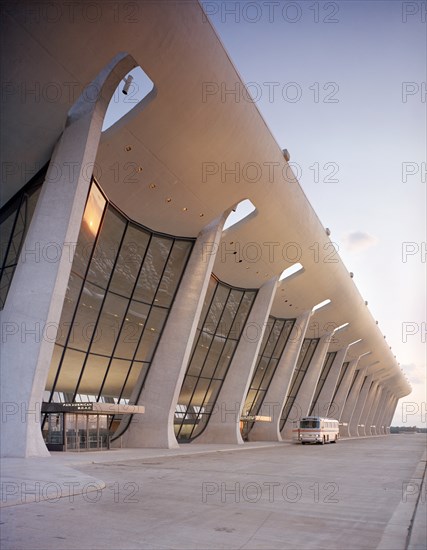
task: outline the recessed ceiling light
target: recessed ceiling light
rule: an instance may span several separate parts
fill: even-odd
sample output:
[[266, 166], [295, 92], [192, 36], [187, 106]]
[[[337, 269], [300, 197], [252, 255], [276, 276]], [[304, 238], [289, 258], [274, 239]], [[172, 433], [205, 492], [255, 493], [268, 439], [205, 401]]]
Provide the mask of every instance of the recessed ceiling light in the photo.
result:
[[139, 173], [143, 171], [142, 165], [141, 167], [140, 165], [137, 169], [137, 173], [138, 171]]
[[184, 211], [188, 211], [188, 208], [187, 207], [183, 207], [182, 210], [182, 211], [186, 212]]
[[152, 183], [151, 183], [149, 187], [151, 188], [149, 189], [155, 189], [156, 188], [156, 184]]
[[168, 203], [172, 202], [172, 198], [170, 197], [168, 197], [164, 200]]
[[200, 217], [204, 217], [204, 213], [200, 213], [199, 216]]
[[130, 145], [126, 145], [128, 146], [125, 146], [124, 150], [127, 152], [129, 152], [133, 149], [132, 148]]

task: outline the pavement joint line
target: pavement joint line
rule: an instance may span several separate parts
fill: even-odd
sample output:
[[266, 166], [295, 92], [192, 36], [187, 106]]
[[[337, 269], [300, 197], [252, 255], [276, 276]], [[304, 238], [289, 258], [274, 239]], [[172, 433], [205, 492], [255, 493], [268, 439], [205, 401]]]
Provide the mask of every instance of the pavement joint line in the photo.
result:
[[[399, 547], [393, 546], [393, 550], [408, 550], [410, 543], [414, 521], [422, 493], [422, 487], [425, 486], [425, 478], [427, 471], [426, 452], [425, 450], [415, 469], [413, 474], [408, 481], [408, 485], [412, 481], [416, 482], [423, 478], [423, 481], [419, 488], [417, 499], [407, 498], [413, 496], [405, 491], [405, 495], [402, 494], [402, 498], [385, 528], [381, 539], [376, 550], [390, 550], [390, 544], [399, 544]], [[402, 527], [403, 522], [407, 525], [406, 530], [400, 529], [398, 534], [395, 527]], [[416, 475], [419, 471], [422, 466], [424, 474], [421, 478]], [[408, 510], [406, 506], [412, 504], [412, 508]]]
[[[427, 451], [424, 451], [422, 458], [417, 466], [413, 477], [416, 479], [422, 479], [419, 490], [417, 499], [408, 530], [405, 547], [405, 550], [408, 550], [410, 544], [414, 526], [415, 519], [417, 512], [421, 496], [426, 487], [427, 463]], [[421, 477], [415, 477], [415, 475], [422, 466], [423, 470], [423, 473]]]

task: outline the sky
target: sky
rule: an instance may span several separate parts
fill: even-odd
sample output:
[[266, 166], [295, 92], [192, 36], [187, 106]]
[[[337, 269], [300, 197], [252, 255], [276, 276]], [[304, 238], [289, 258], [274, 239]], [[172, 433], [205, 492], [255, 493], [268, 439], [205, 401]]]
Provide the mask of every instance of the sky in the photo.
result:
[[[426, 426], [426, 240], [426, 119], [427, 43], [426, 2], [401, 2], [397, 0], [286, 1], [274, 0], [227, 2], [201, 0], [204, 9], [247, 88], [280, 147], [289, 151], [294, 172], [324, 226], [331, 230], [330, 236], [348, 270], [354, 273], [354, 280], [413, 388], [412, 393], [400, 401], [392, 425]], [[134, 70], [135, 79], [126, 97], [119, 92], [114, 99], [114, 112], [107, 115], [104, 129], [149, 92], [153, 85], [143, 71]]]
[[302, 187], [324, 226], [330, 228], [332, 241], [337, 243], [340, 255], [348, 269], [354, 273], [354, 280], [413, 387], [412, 394], [400, 400], [392, 425], [426, 426], [426, 65], [426, 2], [374, 1], [315, 2], [311, 0], [294, 2], [201, 2], [236, 68], [280, 147], [289, 151], [292, 164]]

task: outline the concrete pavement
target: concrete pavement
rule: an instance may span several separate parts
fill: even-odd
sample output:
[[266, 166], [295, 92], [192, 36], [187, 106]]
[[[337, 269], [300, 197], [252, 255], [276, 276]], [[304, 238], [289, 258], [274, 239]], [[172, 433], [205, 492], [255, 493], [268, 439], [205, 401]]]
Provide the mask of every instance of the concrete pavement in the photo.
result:
[[344, 440], [335, 445], [315, 446], [251, 443], [244, 446], [224, 445], [185, 445], [173, 450], [143, 449], [124, 449], [94, 453], [57, 453], [50, 459], [35, 459], [31, 461], [3, 463], [2, 549], [96, 549], [100, 548], [177, 549], [343, 549], [347, 550], [385, 548], [392, 550], [425, 548], [425, 495], [420, 488], [425, 470], [425, 434], [401, 435]]

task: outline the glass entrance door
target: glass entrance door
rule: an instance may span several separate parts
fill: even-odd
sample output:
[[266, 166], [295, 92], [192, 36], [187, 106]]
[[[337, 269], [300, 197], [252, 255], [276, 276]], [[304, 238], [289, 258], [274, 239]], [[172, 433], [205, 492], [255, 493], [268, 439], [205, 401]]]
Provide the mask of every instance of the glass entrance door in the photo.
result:
[[109, 448], [109, 429], [108, 431], [109, 420], [108, 415], [83, 414], [75, 413], [65, 413], [64, 416], [65, 431], [66, 435], [65, 440], [65, 451], [72, 451], [99, 450], [105, 450]]

